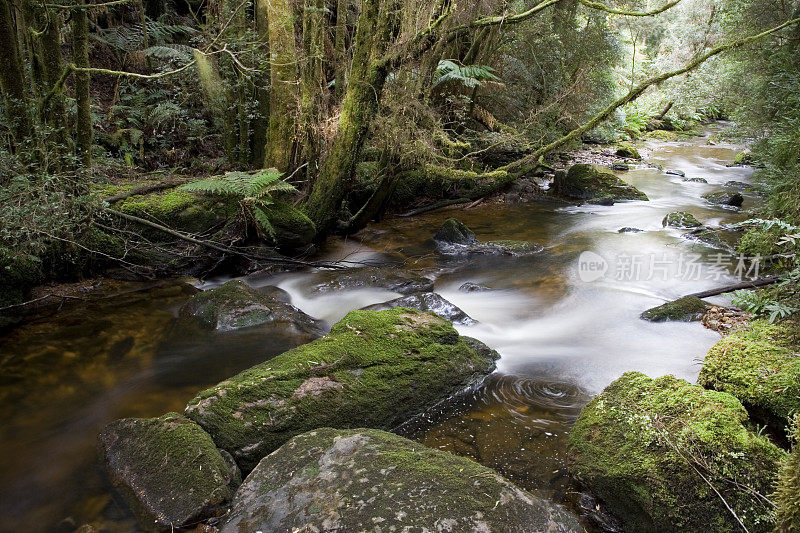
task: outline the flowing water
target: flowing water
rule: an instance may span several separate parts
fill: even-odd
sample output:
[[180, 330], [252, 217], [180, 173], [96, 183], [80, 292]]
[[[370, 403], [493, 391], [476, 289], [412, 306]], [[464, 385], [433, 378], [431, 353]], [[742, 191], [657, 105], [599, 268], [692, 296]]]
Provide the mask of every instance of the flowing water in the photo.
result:
[[[743, 220], [743, 213], [708, 205], [700, 194], [722, 190], [727, 181], [749, 182], [751, 169], [727, 167], [739, 147], [707, 144], [707, 137], [684, 142], [651, 144], [650, 164], [683, 170], [688, 178], [703, 177], [708, 183], [693, 183], [644, 165], [622, 176], [649, 196], [651, 201], [577, 207], [541, 202], [512, 206], [491, 203], [468, 210], [438, 211], [410, 219], [388, 219], [347, 240], [331, 240], [319, 258], [404, 265], [435, 278], [436, 291], [471, 315], [479, 324], [457, 327], [461, 333], [480, 339], [501, 354], [497, 370], [481, 388], [449, 401], [425, 418], [399, 430], [427, 445], [467, 456], [496, 469], [529, 490], [558, 501], [568, 500], [572, 489], [565, 471], [566, 437], [583, 404], [621, 374], [632, 369], [656, 376], [670, 373], [689, 380], [696, 379], [703, 355], [719, 336], [697, 323], [650, 324], [637, 318], [643, 310], [689, 293], [728, 283], [737, 278], [737, 258], [681, 237], [683, 231], [663, 228], [660, 222], [669, 211], [689, 211], [707, 225], [716, 226]], [[191, 288], [177, 282], [111, 299], [75, 306], [70, 311], [27, 324], [0, 341], [0, 402], [0, 531], [66, 531], [87, 521], [101, 523], [110, 531], [137, 531], [127, 512], [112, 499], [98, 471], [94, 455], [95, 436], [105, 423], [124, 416], [155, 416], [181, 408], [201, 389], [302, 342], [295, 337], [265, 337], [254, 330], [220, 334], [177, 325], [174, 311], [191, 295]], [[358, 290], [322, 295], [311, 289], [322, 273], [305, 272], [246, 278], [253, 287], [276, 285], [290, 292], [293, 305], [332, 324], [350, 310], [398, 297], [385, 290]], [[430, 237], [449, 216], [457, 216], [483, 240], [513, 239], [538, 242], [545, 250], [535, 256], [447, 258], [436, 253]], [[458, 288], [469, 281], [492, 289], [480, 292], [462, 292]], [[604, 276], [590, 276], [587, 265], [605, 269]], [[745, 208], [753, 206], [757, 198], [745, 192]], [[225, 280], [208, 280], [201, 288], [214, 287]], [[618, 232], [628, 226], [642, 232]], [[724, 127], [715, 124], [708, 135]]]

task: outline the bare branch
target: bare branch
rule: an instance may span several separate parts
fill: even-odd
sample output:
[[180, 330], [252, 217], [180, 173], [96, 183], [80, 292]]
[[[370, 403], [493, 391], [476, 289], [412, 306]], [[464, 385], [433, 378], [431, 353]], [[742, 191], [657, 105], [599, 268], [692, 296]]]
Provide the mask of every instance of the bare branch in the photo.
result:
[[607, 12], [607, 13], [635, 17], [646, 17], [658, 15], [666, 11], [679, 4], [683, 0], [674, 0], [659, 8], [644, 12], [629, 11], [615, 8], [609, 7], [602, 3], [589, 0], [578, 0], [585, 6], [594, 9]]

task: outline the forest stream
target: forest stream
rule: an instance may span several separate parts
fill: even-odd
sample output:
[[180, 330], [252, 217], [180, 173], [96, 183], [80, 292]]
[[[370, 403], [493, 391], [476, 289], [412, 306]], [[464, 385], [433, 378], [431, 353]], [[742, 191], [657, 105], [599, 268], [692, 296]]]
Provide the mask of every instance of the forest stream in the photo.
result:
[[[565, 469], [566, 436], [583, 405], [625, 371], [638, 370], [653, 377], [669, 374], [694, 382], [704, 355], [720, 336], [698, 323], [651, 323], [638, 318], [643, 311], [680, 296], [738, 281], [733, 254], [683, 237], [686, 230], [661, 227], [665, 214], [687, 210], [708, 227], [722, 226], [746, 219], [744, 212], [711, 205], [700, 195], [749, 182], [752, 168], [728, 166], [742, 147], [708, 141], [726, 125], [714, 124], [705, 129], [705, 136], [682, 142], [645, 142], [646, 162], [618, 175], [648, 195], [650, 202], [635, 201], [608, 206], [568, 206], [546, 201], [512, 205], [489, 202], [467, 209], [449, 209], [409, 218], [386, 218], [346, 240], [331, 238], [317, 259], [375, 264], [399, 264], [435, 279], [435, 291], [470, 315], [477, 324], [457, 327], [459, 333], [479, 339], [501, 354], [497, 369], [480, 388], [442, 405], [433, 413], [397, 431], [427, 445], [475, 459], [536, 494], [561, 502], [572, 502], [574, 490]], [[198, 391], [303, 342], [294, 335], [266, 338], [255, 331], [217, 332], [176, 326], [175, 311], [193, 293], [184, 281], [154, 283], [153, 288], [79, 306], [65, 312], [24, 324], [0, 341], [2, 415], [0, 419], [0, 531], [66, 531], [89, 521], [102, 522], [112, 531], [137, 531], [135, 522], [109, 492], [95, 458], [96, 435], [107, 422], [126, 416], [150, 417], [181, 410]], [[244, 278], [253, 287], [279, 286], [291, 295], [291, 304], [331, 325], [350, 311], [399, 296], [386, 290], [366, 289], [320, 294], [313, 287], [326, 272], [306, 271]], [[530, 256], [444, 256], [437, 253], [430, 236], [451, 216], [460, 219], [483, 240], [515, 239], [542, 244], [544, 251]], [[605, 275], [593, 281], [579, 271], [583, 252], [592, 252], [606, 263]], [[215, 288], [227, 279], [210, 279], [196, 284], [200, 289]], [[746, 210], [759, 201], [757, 195], [744, 191]], [[469, 292], [458, 289], [468, 281], [488, 289]], [[685, 172], [685, 177], [664, 172], [670, 168]], [[685, 180], [705, 177], [706, 183]]]

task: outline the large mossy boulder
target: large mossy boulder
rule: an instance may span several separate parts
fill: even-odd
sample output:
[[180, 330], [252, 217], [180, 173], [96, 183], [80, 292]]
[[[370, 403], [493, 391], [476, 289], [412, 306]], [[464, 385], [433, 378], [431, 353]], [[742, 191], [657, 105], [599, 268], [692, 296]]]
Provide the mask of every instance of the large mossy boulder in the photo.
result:
[[212, 328], [221, 331], [227, 331], [257, 326], [270, 325], [280, 329], [290, 329], [297, 333], [320, 337], [324, 332], [324, 324], [275, 296], [259, 292], [240, 280], [231, 280], [217, 288], [201, 292], [192, 297], [179, 311], [181, 317], [194, 317], [205, 327]]
[[632, 159], [640, 160], [643, 158], [637, 148], [633, 143], [629, 142], [620, 142], [617, 146], [616, 155], [620, 157]]
[[800, 531], [800, 414], [794, 418], [794, 446], [792, 452], [786, 459], [782, 467], [776, 492], [772, 497], [776, 505], [777, 515], [777, 533], [795, 533]]
[[[235, 202], [225, 202], [218, 199], [200, 195], [191, 191], [175, 189], [146, 194], [130, 196], [113, 206], [121, 212], [150, 220], [155, 220], [171, 228], [191, 233], [202, 233], [206, 232], [238, 214], [239, 209]], [[152, 237], [163, 240], [166, 234], [158, 230], [152, 230]], [[149, 229], [147, 235], [151, 233]]]
[[570, 468], [573, 474], [593, 491], [623, 523], [625, 532], [681, 531], [686, 532], [737, 531], [740, 527], [727, 505], [733, 510], [751, 532], [770, 532], [774, 526], [771, 506], [760, 495], [770, 494], [785, 453], [764, 437], [753, 432], [747, 426], [747, 413], [739, 401], [729, 394], [706, 390], [670, 376], [654, 379], [632, 371], [617, 379], [583, 409], [569, 437]]
[[170, 413], [158, 418], [144, 419], [135, 418], [118, 420], [106, 426], [99, 436], [99, 451], [110, 481], [134, 512], [141, 527], [147, 531], [169, 531], [186, 526], [195, 526], [199, 521], [224, 515], [242, 478], [231, 456], [226, 457], [216, 447], [210, 436], [195, 423], [180, 414]]
[[320, 274], [326, 280], [316, 284], [313, 289], [320, 292], [330, 292], [359, 289], [384, 289], [402, 294], [412, 294], [432, 291], [434, 284], [432, 280], [413, 272], [397, 267], [364, 267], [344, 270], [328, 271]]
[[430, 292], [401, 297], [396, 299], [368, 306], [362, 309], [373, 311], [380, 311], [400, 307], [412, 308], [427, 312], [431, 312], [455, 324], [464, 325], [472, 325], [477, 323], [461, 309], [438, 294]]
[[708, 310], [713, 306], [696, 297], [686, 297], [660, 305], [650, 309], [641, 314], [641, 319], [652, 322], [661, 322], [674, 321], [685, 322], [700, 321]]
[[328, 426], [340, 428], [367, 427], [390, 429], [482, 379], [494, 369], [498, 354], [476, 340], [460, 336], [449, 322], [433, 314], [406, 308], [396, 308], [384, 311], [352, 311], [334, 326], [330, 334], [313, 342], [296, 348], [241, 373], [201, 393], [189, 403], [185, 413], [210, 433], [219, 447], [231, 453], [244, 470], [252, 470], [261, 458], [275, 450], [293, 436], [315, 428]]
[[583, 532], [582, 528], [575, 517], [564, 509], [521, 490], [495, 472], [473, 461], [431, 448], [386, 432], [372, 429], [339, 430], [322, 428], [295, 437], [259, 463], [237, 492], [230, 515], [221, 527], [221, 533], [245, 533], [289, 531], [348, 532], [432, 531], [499, 533], [558, 532]]
[[599, 171], [595, 166], [587, 164], [576, 164], [571, 167], [567, 173], [561, 172], [556, 173], [553, 189], [556, 194], [570, 199], [591, 201], [595, 199], [609, 198], [614, 201], [631, 200], [649, 200], [645, 194], [611, 173]]
[[703, 225], [691, 214], [686, 212], [673, 212], [666, 215], [662, 222], [662, 226], [667, 227], [687, 229], [698, 228]]
[[737, 330], [717, 342], [707, 354], [697, 383], [707, 388], [732, 394], [748, 407], [755, 417], [779, 430], [785, 429], [792, 415], [800, 412], [800, 358], [797, 347], [797, 329], [787, 325], [771, 324], [766, 321], [759, 320]]

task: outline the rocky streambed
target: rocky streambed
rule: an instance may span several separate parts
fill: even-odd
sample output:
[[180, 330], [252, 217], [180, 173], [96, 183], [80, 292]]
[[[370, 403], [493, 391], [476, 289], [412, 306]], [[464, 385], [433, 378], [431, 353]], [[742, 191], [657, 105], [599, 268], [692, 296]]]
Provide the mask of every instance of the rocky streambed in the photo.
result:
[[[110, 288], [106, 298], [76, 303], [63, 313], [24, 325], [2, 341], [5, 414], [0, 446], [5, 492], [0, 502], [10, 530], [115, 531], [163, 530], [286, 531], [312, 526], [321, 531], [393, 531], [405, 527], [457, 531], [662, 531], [771, 530], [775, 523], [767, 498], [781, 470], [790, 469], [785, 428], [796, 409], [798, 375], [793, 333], [760, 322], [721, 338], [695, 318], [726, 332], [740, 319], [723, 312], [724, 298], [664, 307], [646, 321], [639, 315], [683, 295], [737, 279], [731, 225], [746, 216], [720, 192], [749, 207], [759, 200], [747, 187], [750, 169], [729, 166], [738, 148], [697, 140], [646, 144], [651, 168], [628, 159], [626, 172], [579, 165], [557, 175], [552, 189], [567, 202], [495, 203], [374, 224], [349, 241], [330, 241], [319, 258], [359, 268], [256, 275], [240, 280], [209, 280], [197, 288], [178, 281], [144, 291]], [[783, 493], [792, 494], [796, 477], [784, 475]]]

